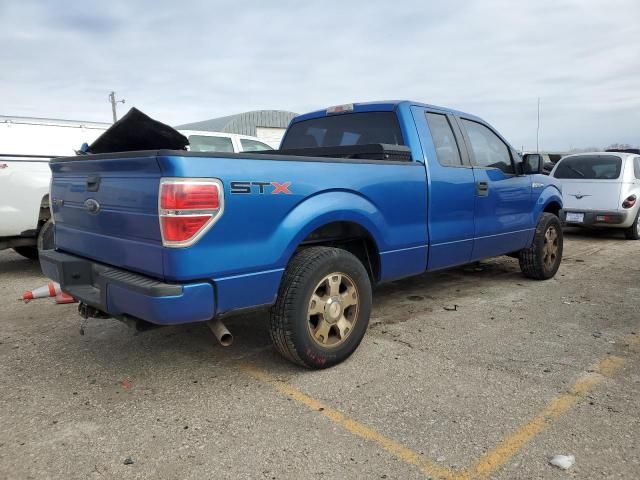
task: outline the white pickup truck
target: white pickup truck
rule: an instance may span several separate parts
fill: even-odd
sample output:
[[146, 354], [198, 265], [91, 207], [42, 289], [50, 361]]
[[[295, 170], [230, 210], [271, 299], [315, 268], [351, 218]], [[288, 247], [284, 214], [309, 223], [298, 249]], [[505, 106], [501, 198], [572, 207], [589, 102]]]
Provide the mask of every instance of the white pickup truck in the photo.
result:
[[[53, 230], [50, 226], [49, 189], [51, 174], [48, 163], [51, 157], [70, 156], [85, 143], [91, 143], [112, 125], [101, 123], [0, 116], [0, 249], [12, 248], [22, 256], [32, 259], [37, 258], [39, 249], [53, 248]], [[269, 150], [274, 148], [256, 137], [217, 132], [181, 130], [182, 134], [188, 137], [191, 151], [214, 151], [234, 153], [246, 151]]]

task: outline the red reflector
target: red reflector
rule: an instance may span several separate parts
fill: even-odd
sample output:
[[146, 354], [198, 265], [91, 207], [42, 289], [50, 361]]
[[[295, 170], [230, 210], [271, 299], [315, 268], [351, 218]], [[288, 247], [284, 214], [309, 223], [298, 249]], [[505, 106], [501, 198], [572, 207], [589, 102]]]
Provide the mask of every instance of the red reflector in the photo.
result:
[[212, 218], [211, 215], [203, 215], [199, 216], [165, 216], [160, 218], [164, 241], [176, 242], [185, 241], [190, 239]]
[[217, 184], [209, 183], [205, 184], [177, 182], [162, 184], [162, 188], [160, 194], [160, 208], [168, 210], [219, 209], [219, 192]]

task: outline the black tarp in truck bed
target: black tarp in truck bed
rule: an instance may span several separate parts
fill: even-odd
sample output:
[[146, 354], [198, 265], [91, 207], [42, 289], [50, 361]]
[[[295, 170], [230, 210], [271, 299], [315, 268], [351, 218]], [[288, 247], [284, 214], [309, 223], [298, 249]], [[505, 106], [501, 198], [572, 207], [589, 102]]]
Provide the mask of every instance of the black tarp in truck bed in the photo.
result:
[[165, 149], [170, 150], [184, 150], [189, 143], [187, 138], [172, 127], [157, 121], [135, 108], [131, 108], [121, 119], [116, 122], [91, 144], [85, 152], [93, 154]]

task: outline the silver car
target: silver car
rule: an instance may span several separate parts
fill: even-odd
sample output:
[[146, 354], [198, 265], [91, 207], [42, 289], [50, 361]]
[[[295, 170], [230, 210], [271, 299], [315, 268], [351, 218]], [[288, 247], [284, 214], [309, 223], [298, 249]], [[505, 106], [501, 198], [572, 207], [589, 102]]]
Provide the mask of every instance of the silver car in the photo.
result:
[[626, 238], [636, 240], [640, 239], [640, 155], [632, 153], [610, 152], [595, 152], [570, 155], [563, 158], [555, 165], [550, 175], [556, 178], [562, 185], [564, 208], [560, 218], [568, 225], [596, 228], [615, 228], [624, 230]]

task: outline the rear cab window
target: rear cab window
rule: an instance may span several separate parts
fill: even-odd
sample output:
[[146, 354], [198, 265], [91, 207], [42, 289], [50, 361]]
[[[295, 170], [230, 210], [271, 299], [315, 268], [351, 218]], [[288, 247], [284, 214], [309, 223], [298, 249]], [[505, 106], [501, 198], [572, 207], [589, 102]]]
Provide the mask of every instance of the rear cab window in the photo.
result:
[[597, 180], [606, 180], [619, 179], [622, 165], [622, 159], [614, 155], [578, 155], [562, 159], [557, 165], [553, 177], [560, 179]]
[[234, 151], [232, 140], [230, 137], [218, 136], [195, 135], [191, 135], [188, 137], [189, 143], [189, 150], [193, 152], [212, 152], [233, 153]]
[[378, 144], [405, 145], [399, 123], [395, 112], [362, 112], [354, 113], [333, 115], [305, 120], [292, 124], [284, 137], [280, 148], [284, 150], [293, 149]]

